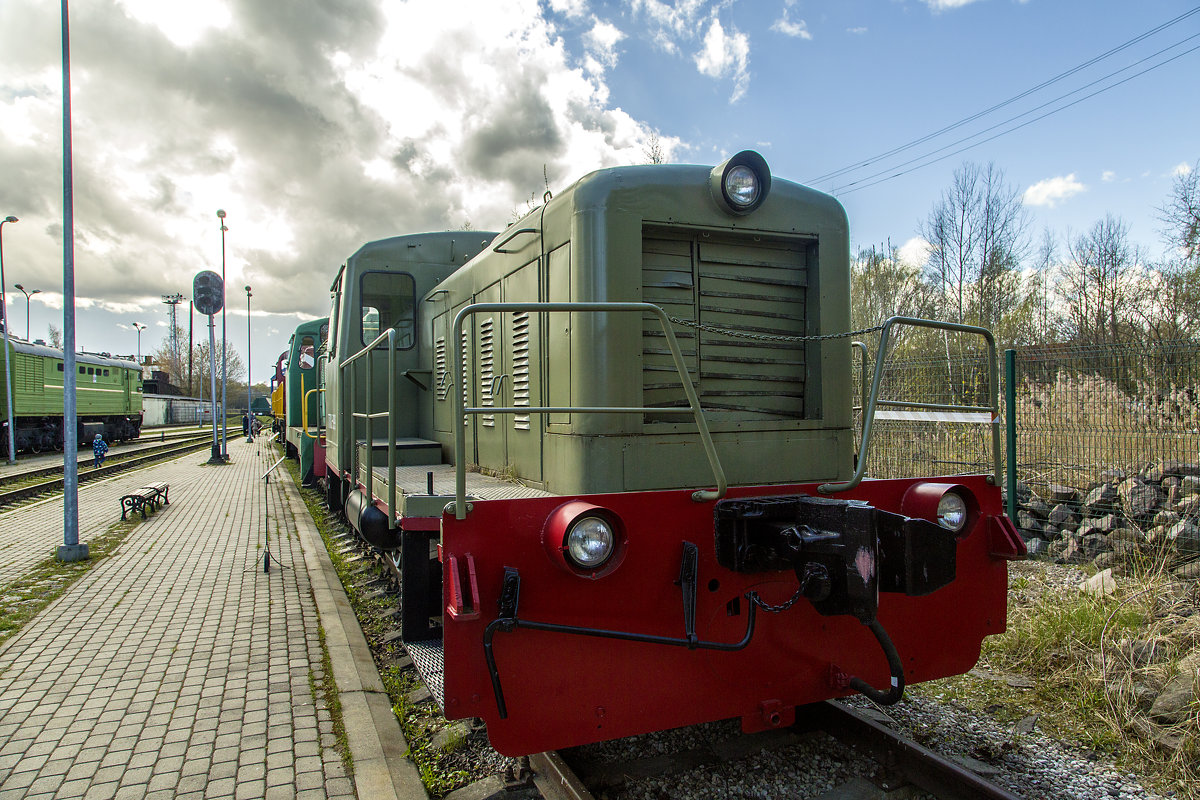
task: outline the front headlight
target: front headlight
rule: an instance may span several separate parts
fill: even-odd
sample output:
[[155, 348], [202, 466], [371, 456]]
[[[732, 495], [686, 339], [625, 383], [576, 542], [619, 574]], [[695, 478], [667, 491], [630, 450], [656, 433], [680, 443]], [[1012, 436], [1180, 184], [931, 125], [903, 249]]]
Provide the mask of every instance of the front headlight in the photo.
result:
[[732, 203], [741, 207], [748, 207], [754, 204], [759, 194], [760, 189], [758, 179], [753, 170], [744, 165], [739, 165], [730, 170], [725, 177], [725, 193]]
[[958, 493], [948, 492], [939, 499], [937, 510], [937, 521], [943, 527], [956, 533], [961, 531], [966, 524], [968, 513], [966, 501]]
[[595, 569], [608, 560], [614, 551], [616, 539], [611, 525], [605, 520], [598, 517], [588, 516], [580, 519], [571, 525], [565, 538], [566, 553], [574, 564], [583, 569]]
[[771, 174], [765, 159], [756, 152], [747, 150], [739, 153], [712, 169], [709, 179], [710, 191], [717, 206], [727, 213], [737, 216], [749, 214], [761, 206], [766, 199], [771, 187]]

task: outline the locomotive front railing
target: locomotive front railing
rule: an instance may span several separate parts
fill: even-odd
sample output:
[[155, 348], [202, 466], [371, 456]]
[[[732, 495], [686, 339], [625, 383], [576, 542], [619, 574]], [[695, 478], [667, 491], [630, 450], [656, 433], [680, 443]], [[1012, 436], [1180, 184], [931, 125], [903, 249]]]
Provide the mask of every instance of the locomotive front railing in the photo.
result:
[[487, 414], [518, 414], [599, 413], [614, 414], [637, 413], [642, 414], [679, 413], [679, 408], [576, 406], [466, 407], [462, 386], [466, 385], [463, 345], [463, 321], [480, 312], [596, 313], [611, 312], [638, 312], [653, 314], [659, 321], [697, 426], [699, 435], [716, 481], [716, 488], [695, 490], [691, 496], [698, 502], [721, 499], [726, 494], [727, 484], [708, 426], [666, 313], [657, 305], [640, 302], [555, 302], [551, 303], [479, 303], [467, 305], [458, 312], [453, 323], [455, 357], [454, 368], [458, 387], [453, 392], [455, 408], [454, 423], [454, 453], [456, 476], [454, 511], [456, 519], [465, 519], [467, 511], [466, 497], [465, 416]]
[[[996, 345], [991, 331], [986, 328], [955, 323], [896, 316], [888, 319], [882, 326], [875, 367], [869, 393], [864, 402], [862, 432], [855, 474], [847, 481], [821, 484], [818, 489], [823, 495], [852, 489], [861, 482], [865, 474], [873, 425], [878, 407], [914, 409], [903, 414], [906, 419], [935, 418], [945, 421], [948, 414], [956, 415], [949, 421], [985, 423], [992, 427], [993, 471], [987, 480], [994, 485], [1000, 485], [1000, 430], [998, 392], [998, 363]], [[976, 406], [911, 402], [900, 400], [879, 400], [880, 387], [891, 331], [896, 325], [906, 325], [973, 334], [983, 337], [988, 347], [989, 363], [989, 406]], [[861, 349], [865, 357], [865, 344]]]
[[[396, 483], [395, 479], [396, 457], [395, 415], [391, 413], [392, 393], [395, 381], [396, 328], [389, 328], [361, 350], [339, 363], [339, 370], [351, 401], [356, 395], [356, 370], [346, 369], [360, 359], [366, 359], [365, 378], [365, 412], [349, 412], [350, 422], [349, 440], [354, 448], [353, 473], [357, 482], [360, 465], [359, 461], [357, 432], [359, 419], [365, 422], [367, 461], [364, 490], [368, 502], [373, 502], [373, 461], [374, 445], [373, 428], [375, 419], [387, 417], [388, 505], [388, 529], [393, 530], [396, 524]], [[387, 341], [387, 410], [371, 413], [374, 361], [369, 356], [379, 345]], [[352, 408], [351, 404], [343, 397], [343, 408]]]

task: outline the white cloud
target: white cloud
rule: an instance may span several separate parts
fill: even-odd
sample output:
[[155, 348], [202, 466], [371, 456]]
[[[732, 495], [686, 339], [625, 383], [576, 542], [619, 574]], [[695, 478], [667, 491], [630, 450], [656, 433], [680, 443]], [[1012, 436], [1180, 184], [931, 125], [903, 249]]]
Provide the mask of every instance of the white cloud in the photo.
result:
[[858, 35], [866, 34], [868, 32], [868, 28], [864, 26], [855, 27], [847, 28], [846, 31], [851, 34]]
[[115, 0], [123, 8], [127, 17], [156, 27], [174, 44], [181, 47], [190, 47], [211, 31], [227, 29], [233, 19], [229, 6], [224, 2], [187, 3], [167, 2], [160, 0]]
[[1030, 206], [1046, 206], [1051, 208], [1077, 194], [1086, 191], [1086, 186], [1077, 180], [1073, 173], [1066, 176], [1058, 176], [1040, 181], [1027, 188], [1023, 195], [1024, 204]]
[[1101, 180], [1104, 182], [1109, 183], [1113, 182], [1116, 178], [1116, 172], [1109, 170], [1107, 170], [1102, 172]]
[[748, 36], [733, 28], [728, 35], [718, 19], [713, 18], [705, 35], [702, 48], [695, 54], [694, 60], [698, 69], [702, 74], [715, 78], [731, 76], [734, 82], [734, 89], [729, 102], [735, 102], [745, 94], [748, 88], [749, 78], [748, 68], [750, 49]]
[[585, 0], [549, 0], [549, 5], [552, 11], [559, 13], [572, 18], [582, 16], [586, 11], [586, 4]]
[[693, 60], [700, 74], [717, 79], [732, 79], [735, 87], [729, 102], [736, 102], [748, 90], [749, 76], [748, 68], [750, 47], [749, 37], [731, 25], [728, 32], [718, 19], [718, 13], [732, 4], [733, 0], [680, 0], [670, 3], [659, 0], [628, 0], [632, 15], [642, 20], [645, 33], [656, 46], [669, 54], [679, 54], [698, 46], [693, 55]]
[[[131, 23], [159, 6], [146, 0], [119, 0], [130, 16], [84, 3], [71, 19], [82, 66], [74, 78], [75, 136], [85, 156], [75, 160], [76, 289], [79, 308], [123, 314], [156, 312], [158, 294], [190, 293], [194, 273], [221, 264], [222, 244], [215, 210], [227, 209], [228, 283], [254, 285], [256, 312], [322, 314], [328, 310], [328, 288], [335, 266], [364, 242], [411, 231], [455, 229], [470, 220], [480, 230], [497, 230], [532, 191], [542, 197], [544, 167], [555, 190], [597, 168], [640, 162], [649, 127], [610, 104], [603, 68], [617, 57], [622, 34], [614, 27], [586, 22], [594, 72], [577, 64], [542, 0], [477, 0], [457, 3], [451, 15], [444, 0], [379, 3], [374, 0], [340, 0], [335, 9], [320, 0], [294, 0], [296, 13], [281, 14], [270, 4], [227, 1], [233, 20], [181, 45], [162, 32], [163, 22]], [[0, 49], [9, 65], [0, 80], [0, 171], [6, 191], [25, 200], [22, 222], [11, 244], [5, 225], [6, 266], [61, 262], [58, 142], [60, 104], [57, 38], [58, 6], [40, 2], [26, 28], [0, 27]], [[12, 279], [46, 284], [49, 267], [19, 271]], [[585, 3], [555, 3], [560, 9], [585, 8]], [[38, 295], [48, 308], [62, 300]]]
[[921, 237], [912, 237], [896, 250], [899, 262], [907, 265], [919, 267], [924, 265], [928, 259], [930, 244]]
[[594, 74], [602, 73], [606, 68], [616, 67], [618, 59], [617, 46], [626, 36], [615, 25], [596, 19], [592, 28], [583, 35], [583, 42], [589, 58], [588, 72]]
[[979, 0], [922, 0], [935, 13], [939, 12], [964, 7]]
[[1181, 162], [1172, 169], [1171, 174], [1175, 177], [1187, 176], [1192, 170], [1191, 165], [1186, 162]]
[[791, 21], [789, 13], [797, 0], [785, 0], [781, 15], [771, 26], [771, 30], [790, 37], [811, 40], [813, 35], [807, 30], [806, 20]]

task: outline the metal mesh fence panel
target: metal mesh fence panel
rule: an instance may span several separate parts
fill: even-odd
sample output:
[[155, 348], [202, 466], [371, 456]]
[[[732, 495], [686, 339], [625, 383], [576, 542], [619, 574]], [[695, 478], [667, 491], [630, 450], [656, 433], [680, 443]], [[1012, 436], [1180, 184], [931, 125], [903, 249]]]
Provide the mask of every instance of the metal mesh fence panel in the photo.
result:
[[[894, 478], [940, 475], [973, 474], [991, 471], [991, 431], [988, 425], [937, 420], [918, 421], [886, 419], [887, 408], [877, 410], [867, 457], [867, 475], [871, 477]], [[926, 337], [921, 349], [928, 352], [935, 347], [939, 354], [907, 358], [894, 356], [885, 363], [878, 394], [880, 400], [965, 406], [987, 406], [989, 402], [989, 359], [978, 338], [952, 333], [939, 333], [934, 337]], [[865, 375], [856, 365], [854, 383], [856, 403], [856, 441], [861, 439], [862, 407], [866, 405], [864, 386], [869, 390], [878, 340], [865, 342], [870, 355]]]
[[[1116, 474], [1132, 474], [1171, 460], [1190, 462], [1200, 461], [1200, 345], [1188, 341], [1161, 344], [1100, 347], [1044, 346], [1018, 349], [1016, 360], [1015, 401], [1018, 479], [1044, 497], [1053, 485], [1085, 490]], [[876, 420], [866, 472], [871, 477], [910, 477], [990, 471], [990, 434], [986, 425]], [[882, 374], [880, 398], [974, 405], [987, 405], [987, 359], [985, 353], [948, 343], [941, 355], [891, 360]], [[862, 398], [862, 376], [855, 367], [855, 398]], [[861, 411], [856, 417], [856, 432], [861, 436]], [[1001, 413], [1008, 421], [1001, 390]], [[873, 356], [875, 342], [867, 344]]]

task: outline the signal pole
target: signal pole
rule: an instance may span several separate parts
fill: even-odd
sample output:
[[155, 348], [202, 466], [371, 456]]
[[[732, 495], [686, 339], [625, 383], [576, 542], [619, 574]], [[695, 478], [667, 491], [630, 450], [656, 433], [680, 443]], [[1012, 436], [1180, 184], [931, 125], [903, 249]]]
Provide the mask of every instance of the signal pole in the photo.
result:
[[[221, 452], [223, 458], [228, 459], [226, 438], [227, 416], [226, 395], [227, 361], [226, 316], [224, 308], [225, 297], [223, 293], [221, 312], [222, 320], [222, 369], [221, 392], [221, 413], [222, 417], [221, 430]], [[226, 275], [226, 259], [225, 234], [228, 229], [224, 222], [227, 213], [222, 209], [218, 209], [217, 214], [220, 222], [222, 261], [221, 278], [223, 292]]]

